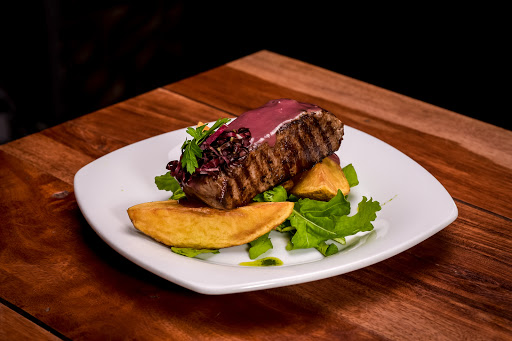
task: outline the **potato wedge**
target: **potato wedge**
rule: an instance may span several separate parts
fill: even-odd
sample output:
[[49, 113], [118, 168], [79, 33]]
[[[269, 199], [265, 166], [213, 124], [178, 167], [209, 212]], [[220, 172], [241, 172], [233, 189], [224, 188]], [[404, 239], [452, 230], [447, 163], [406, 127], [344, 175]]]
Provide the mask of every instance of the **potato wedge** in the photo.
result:
[[128, 209], [128, 214], [135, 228], [147, 235], [164, 244], [171, 246], [201, 249], [216, 249], [245, 244], [252, 241], [271, 230], [286, 220], [293, 210], [294, 204], [290, 202], [266, 202], [254, 203], [231, 210], [223, 210], [206, 207], [188, 207], [180, 204], [174, 200], [161, 201], [144, 203], [133, 206]]
[[341, 167], [339, 164], [329, 157], [327, 157], [317, 164], [310, 170], [303, 173], [299, 178], [294, 180], [293, 186], [289, 192], [301, 198], [308, 198], [318, 200], [327, 201], [335, 197], [339, 188], [346, 196], [350, 191], [350, 187]]

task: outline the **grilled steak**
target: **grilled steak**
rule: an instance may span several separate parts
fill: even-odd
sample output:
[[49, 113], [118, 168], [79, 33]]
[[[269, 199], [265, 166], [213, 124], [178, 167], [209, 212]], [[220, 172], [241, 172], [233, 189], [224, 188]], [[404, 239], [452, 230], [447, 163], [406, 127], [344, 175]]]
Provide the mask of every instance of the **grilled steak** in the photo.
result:
[[311, 168], [316, 164], [339, 149], [343, 136], [343, 123], [331, 113], [317, 106], [286, 99], [271, 101], [262, 107], [246, 112], [228, 125], [224, 131], [250, 131], [250, 142], [242, 146], [245, 150], [237, 160], [224, 167], [220, 167], [216, 172], [204, 174], [197, 172], [181, 183], [187, 198], [197, 198], [212, 207], [222, 209], [230, 209], [247, 204], [258, 194], [284, 182], [296, 175]]

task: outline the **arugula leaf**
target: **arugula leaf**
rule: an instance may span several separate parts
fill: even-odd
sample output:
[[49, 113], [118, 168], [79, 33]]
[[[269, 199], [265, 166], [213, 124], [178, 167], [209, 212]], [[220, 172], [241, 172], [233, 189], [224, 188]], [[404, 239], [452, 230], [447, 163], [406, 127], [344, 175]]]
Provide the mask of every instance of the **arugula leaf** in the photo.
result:
[[277, 186], [270, 190], [268, 190], [264, 192], [257, 195], [253, 199], [253, 201], [260, 202], [282, 202], [287, 201], [288, 197], [287, 193], [283, 186]]
[[170, 172], [163, 175], [155, 177], [155, 184], [157, 185], [158, 189], [163, 190], [170, 191], [174, 194], [168, 199], [178, 200], [186, 197], [184, 193], [176, 179], [170, 175]]
[[287, 201], [291, 202], [295, 202], [299, 201], [300, 198], [294, 195], [295, 194], [290, 194]]
[[200, 254], [207, 253], [211, 253], [215, 254], [220, 253], [220, 251], [215, 249], [201, 249], [187, 248], [171, 247], [172, 252], [188, 257], [194, 257]]
[[160, 176], [156, 176], [155, 179], [155, 183], [158, 189], [161, 190], [171, 191], [174, 193], [173, 194], [170, 199], [178, 200], [185, 197], [185, 194], [181, 188], [177, 180], [172, 176], [171, 175], [169, 171], [165, 174]]
[[335, 228], [337, 219], [350, 213], [350, 204], [339, 189], [337, 195], [328, 202], [319, 201], [310, 199], [301, 199], [295, 203], [294, 209], [289, 218], [291, 225], [295, 227], [297, 231], [293, 236], [291, 240], [294, 249], [316, 247], [327, 240], [342, 237], [337, 235]]
[[378, 201], [367, 200], [364, 196], [358, 207], [358, 212], [352, 216], [346, 216], [350, 211], [350, 204], [339, 190], [336, 196], [327, 203], [319, 201], [307, 199], [301, 199], [295, 205], [294, 210], [289, 219], [292, 226], [296, 227], [296, 231], [291, 240], [291, 249], [309, 248], [313, 247], [317, 248], [322, 246], [325, 241], [332, 239], [334, 240], [355, 234], [362, 231], [369, 231], [373, 229], [372, 221], [376, 219], [376, 212], [382, 209]]
[[352, 164], [349, 164], [342, 169], [349, 184], [349, 185], [351, 188], [356, 186], [360, 183], [359, 182], [355, 169]]
[[[345, 245], [345, 237], [364, 231], [369, 231], [373, 229], [372, 221], [376, 219], [376, 212], [382, 209], [377, 201], [368, 200], [364, 196], [358, 207], [358, 213], [349, 217], [351, 209], [349, 202], [340, 190], [334, 198], [327, 202], [309, 199], [299, 199], [291, 195], [286, 199], [287, 192], [281, 185], [256, 196], [253, 200], [266, 202], [273, 201], [290, 201], [295, 202], [293, 211], [289, 218], [275, 229], [280, 232], [289, 232], [292, 236], [286, 248], [288, 250], [307, 248], [315, 248], [325, 256], [329, 256], [338, 252], [337, 244], [327, 244], [326, 241], [332, 240]], [[272, 247], [268, 234], [254, 241], [249, 250], [251, 259], [256, 258], [270, 248], [262, 245], [268, 244]], [[351, 164], [348, 173], [357, 177]], [[257, 253], [260, 247], [262, 253]], [[251, 256], [251, 249], [254, 255]]]
[[249, 251], [249, 255], [250, 259], [254, 259], [258, 257], [267, 251], [273, 248], [273, 246], [269, 237], [270, 232], [268, 232], [255, 240], [249, 243], [250, 246]]
[[343, 237], [339, 237], [341, 238], [334, 238], [333, 240], [343, 245], [347, 244], [346, 243], [346, 239]]
[[339, 251], [337, 246], [334, 243], [328, 244], [324, 242], [317, 247], [316, 248], [318, 251], [322, 253], [325, 257], [335, 254]]
[[[287, 200], [288, 196], [286, 191], [283, 186], [277, 186], [272, 189], [259, 194], [253, 198], [253, 201], [260, 202], [282, 202]], [[249, 243], [250, 246], [249, 251], [249, 255], [252, 260], [256, 258], [267, 251], [273, 248], [273, 246], [269, 237], [270, 232], [266, 234]], [[286, 223], [286, 221], [277, 227], [278, 229]]]
[[224, 124], [228, 123], [231, 120], [228, 118], [223, 118], [216, 121], [210, 129], [205, 130], [206, 124], [195, 128], [190, 127], [185, 131], [194, 138], [191, 140], [187, 140], [183, 143], [182, 148], [182, 153], [181, 162], [182, 166], [188, 173], [193, 174], [198, 166], [198, 161], [196, 161], [202, 157], [202, 151], [200, 146], [208, 137], [214, 133], [217, 128]]
[[289, 219], [288, 219], [276, 227], [276, 231], [281, 232], [287, 232], [294, 231], [295, 229], [295, 227], [291, 226]]
[[379, 201], [373, 201], [370, 197], [370, 200], [363, 196], [363, 198], [358, 205], [358, 211], [355, 215], [351, 216], [345, 216], [340, 218], [336, 223], [336, 230], [338, 234], [338, 238], [347, 236], [355, 234], [359, 232], [368, 231], [373, 230], [373, 226], [371, 222], [375, 220], [377, 216], [376, 212], [382, 210]]

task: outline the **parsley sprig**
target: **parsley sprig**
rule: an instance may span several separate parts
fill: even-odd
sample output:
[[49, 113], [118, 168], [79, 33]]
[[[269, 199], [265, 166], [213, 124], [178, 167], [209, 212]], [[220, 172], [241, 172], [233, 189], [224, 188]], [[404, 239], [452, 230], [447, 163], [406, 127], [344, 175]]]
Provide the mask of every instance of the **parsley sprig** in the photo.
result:
[[194, 138], [191, 140], [187, 140], [183, 143], [182, 148], [182, 155], [181, 162], [182, 166], [188, 173], [193, 174], [198, 166], [198, 161], [202, 156], [203, 151], [201, 150], [200, 145], [212, 134], [221, 126], [229, 122], [231, 120], [228, 118], [221, 118], [215, 122], [213, 126], [209, 129], [205, 130], [206, 124], [200, 126], [196, 128], [191, 127], [187, 128], [186, 132]]

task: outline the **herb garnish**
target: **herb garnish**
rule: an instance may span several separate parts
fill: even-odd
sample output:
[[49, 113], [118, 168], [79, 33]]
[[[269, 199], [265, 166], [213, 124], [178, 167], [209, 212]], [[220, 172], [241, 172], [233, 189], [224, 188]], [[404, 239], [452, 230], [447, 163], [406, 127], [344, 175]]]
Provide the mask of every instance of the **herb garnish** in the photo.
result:
[[215, 130], [224, 124], [228, 123], [231, 120], [228, 118], [221, 118], [215, 122], [213, 126], [209, 129], [205, 130], [206, 124], [200, 126], [196, 128], [191, 127], [187, 128], [186, 132], [193, 137], [192, 141], [187, 139], [182, 146], [182, 155], [181, 162], [182, 166], [188, 173], [193, 174], [198, 166], [198, 161], [202, 156], [203, 152], [200, 146], [209, 136], [215, 132]]

